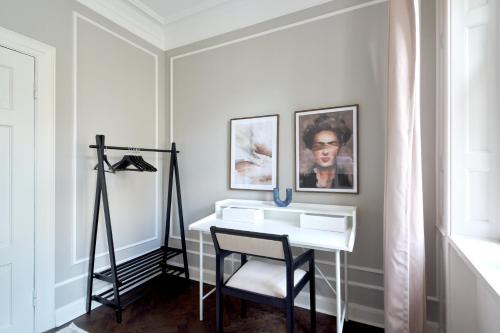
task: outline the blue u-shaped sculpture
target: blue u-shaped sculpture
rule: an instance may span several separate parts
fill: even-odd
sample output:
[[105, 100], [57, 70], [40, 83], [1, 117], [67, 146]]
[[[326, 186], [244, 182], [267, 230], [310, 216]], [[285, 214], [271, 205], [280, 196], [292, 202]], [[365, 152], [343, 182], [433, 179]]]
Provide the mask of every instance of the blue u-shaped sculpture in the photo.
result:
[[287, 188], [286, 191], [286, 198], [283, 202], [280, 198], [279, 187], [273, 189], [273, 199], [275, 203], [278, 207], [285, 207], [289, 205], [291, 203], [292, 199], [292, 190], [291, 188]]

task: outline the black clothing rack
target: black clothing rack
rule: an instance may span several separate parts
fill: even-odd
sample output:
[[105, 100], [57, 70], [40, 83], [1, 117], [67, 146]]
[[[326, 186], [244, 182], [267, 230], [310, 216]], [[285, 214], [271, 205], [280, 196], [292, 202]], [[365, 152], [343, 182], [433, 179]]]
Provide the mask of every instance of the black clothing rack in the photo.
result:
[[[90, 148], [96, 149], [98, 161], [97, 170], [97, 178], [90, 251], [88, 271], [86, 312], [91, 313], [91, 302], [96, 301], [115, 309], [117, 322], [121, 322], [123, 309], [128, 305], [144, 295], [145, 287], [144, 282], [158, 275], [169, 275], [178, 276], [184, 274], [185, 280], [189, 281], [189, 276], [185, 237], [178, 162], [177, 157], [178, 152], [173, 142], [170, 150], [109, 146], [105, 146], [105, 135], [96, 135], [96, 145], [89, 145]], [[170, 162], [168, 192], [164, 245], [157, 249], [117, 265], [115, 256], [105, 171], [104, 166], [104, 149], [111, 150], [146, 151], [153, 152], [170, 153]], [[99, 272], [94, 272], [95, 253], [101, 198], [103, 206], [110, 263], [110, 267], [106, 270]], [[173, 180], [175, 175], [175, 179], [182, 249], [168, 247], [172, 200]], [[93, 294], [93, 278], [111, 283], [112, 287], [96, 295]], [[175, 257], [181, 253], [183, 257], [183, 267], [167, 264], [167, 260]]]

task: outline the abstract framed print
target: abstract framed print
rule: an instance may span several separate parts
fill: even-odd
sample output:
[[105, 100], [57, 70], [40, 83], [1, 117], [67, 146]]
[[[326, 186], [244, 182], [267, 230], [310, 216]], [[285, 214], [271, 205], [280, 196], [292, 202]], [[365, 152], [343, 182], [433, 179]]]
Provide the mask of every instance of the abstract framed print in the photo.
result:
[[295, 177], [296, 191], [346, 193], [358, 193], [357, 137], [358, 133], [357, 122], [358, 105], [345, 106], [301, 111], [295, 112], [295, 160], [296, 168]]
[[272, 191], [278, 184], [278, 135], [279, 115], [268, 115], [255, 117], [231, 119], [230, 123], [230, 189], [261, 190]]

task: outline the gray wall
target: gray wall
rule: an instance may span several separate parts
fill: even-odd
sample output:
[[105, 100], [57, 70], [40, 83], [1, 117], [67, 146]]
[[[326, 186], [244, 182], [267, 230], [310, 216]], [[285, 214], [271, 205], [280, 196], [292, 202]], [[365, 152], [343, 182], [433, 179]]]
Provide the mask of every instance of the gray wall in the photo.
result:
[[[96, 159], [94, 153], [88, 148], [97, 133], [106, 134], [109, 144], [124, 145], [164, 146], [168, 144], [168, 120], [165, 116], [165, 53], [153, 47], [73, 1], [63, 0], [40, 1], [36, 0], [1, 0], [0, 26], [30, 37], [55, 47], [57, 52], [56, 67], [57, 98], [56, 103], [56, 275], [56, 305], [59, 320], [65, 320], [59, 314], [76, 314], [82, 309], [85, 286], [91, 217], [95, 187], [95, 172], [91, 171]], [[118, 261], [139, 254], [159, 244], [162, 232], [161, 227], [157, 222], [162, 220], [162, 172], [152, 176], [124, 175], [108, 177], [111, 203], [111, 211], [117, 248], [123, 248], [118, 254]], [[94, 21], [78, 18], [74, 31], [73, 20], [73, 10]], [[104, 227], [100, 227], [98, 254], [106, 250], [102, 245]], [[106, 256], [100, 256], [96, 263], [97, 268], [106, 265]], [[161, 160], [156, 160], [156, 156], [148, 155], [147, 159], [161, 167]], [[118, 160], [122, 155], [110, 153], [110, 160]], [[76, 95], [73, 94], [73, 77], [76, 84]], [[76, 55], [72, 48], [76, 40]], [[78, 117], [74, 128], [74, 114]], [[72, 106], [76, 97], [75, 111]], [[158, 80], [158, 95], [155, 89]], [[73, 205], [76, 201], [76, 213]], [[159, 191], [157, 198], [156, 185]]]
[[[271, 192], [228, 190], [228, 125], [231, 118], [280, 113], [279, 182], [281, 187], [293, 187], [294, 180], [294, 111], [355, 103], [359, 104], [359, 195], [341, 194], [293, 193], [295, 202], [356, 205], [358, 209], [358, 232], [354, 252], [350, 255], [351, 275], [350, 297], [353, 302], [377, 310], [383, 310], [383, 210], [385, 125], [387, 70], [388, 3], [382, 3], [236, 43], [185, 56], [183, 54], [354, 5], [367, 1], [339, 1], [331, 3], [168, 52], [169, 57], [181, 56], [173, 60], [173, 137], [180, 147], [184, 147], [181, 159], [185, 217], [188, 224], [212, 212], [214, 202], [225, 198], [272, 199]], [[422, 119], [427, 260], [428, 295], [435, 296], [434, 279], [434, 72], [434, 1], [424, 0], [422, 12]], [[318, 280], [319, 293], [327, 311], [331, 310], [332, 295], [322, 280]], [[198, 264], [196, 235], [191, 233], [188, 244], [191, 250], [190, 262], [195, 270]], [[317, 253], [324, 271], [331, 277], [333, 273], [331, 254]], [[435, 320], [436, 303], [431, 299], [429, 306], [429, 319]], [[205, 268], [213, 268], [209, 257]]]
[[[228, 122], [232, 117], [280, 113], [280, 186], [293, 186], [293, 111], [354, 103], [360, 103], [359, 126], [360, 195], [334, 194], [294, 193], [294, 201], [357, 205], [359, 210], [358, 235], [354, 252], [350, 257], [352, 283], [350, 291], [353, 302], [379, 310], [383, 308], [382, 214], [384, 165], [384, 132], [386, 101], [387, 7], [384, 3], [220, 48], [174, 60], [174, 137], [183, 152], [180, 158], [186, 225], [212, 212], [214, 202], [227, 197], [271, 200], [270, 192], [228, 191]], [[1, 0], [0, 26], [52, 45], [57, 48], [56, 181], [56, 308], [65, 309], [82, 300], [86, 268], [85, 255], [94, 174], [88, 171], [94, 160], [86, 146], [97, 131], [108, 134], [109, 143], [150, 145], [158, 141], [160, 147], [168, 143], [169, 117], [164, 100], [169, 98], [169, 68], [165, 66], [165, 58], [228, 41], [364, 2], [366, 0], [340, 0], [171, 51], [165, 54], [71, 0]], [[434, 265], [434, 164], [435, 159], [434, 94], [435, 89], [434, 36], [434, 0], [422, 0], [422, 128], [428, 295], [435, 296]], [[120, 233], [117, 240], [125, 249], [119, 252], [119, 259], [127, 258], [156, 245], [157, 239], [130, 247], [134, 242], [158, 236], [154, 224], [159, 216], [148, 215], [146, 228], [139, 230], [132, 217], [123, 222], [120, 210], [136, 198], [118, 190], [123, 179], [114, 179], [109, 187], [117, 201], [112, 204], [113, 223], [123, 223], [116, 231], [131, 228], [130, 232]], [[72, 14], [75, 10], [138, 45], [134, 46], [85, 21], [78, 20], [77, 88], [77, 146], [73, 142], [73, 37]], [[164, 179], [140, 179], [124, 175], [128, 187], [147, 193], [142, 206], [145, 212], [157, 208], [152, 188]], [[153, 111], [152, 77], [158, 75], [158, 119]], [[192, 267], [196, 270], [198, 243], [193, 239], [188, 242]], [[332, 257], [321, 252], [321, 265], [330, 277], [334, 268], [326, 264]], [[146, 48], [158, 57], [158, 72], [154, 73], [152, 56], [136, 47]], [[324, 284], [319, 280], [319, 293], [331, 300]], [[431, 300], [429, 306], [430, 319], [435, 319], [435, 302]], [[74, 217], [73, 204], [76, 197], [78, 213]], [[132, 137], [126, 137], [132, 128], [138, 132]], [[76, 192], [73, 187], [74, 175], [78, 176]], [[104, 123], [96, 123], [97, 116], [103, 116]], [[73, 243], [74, 231], [78, 232], [77, 243]], [[106, 265], [102, 257], [96, 265]], [[204, 261], [212, 269], [211, 259]], [[161, 165], [154, 155], [150, 159]], [[156, 124], [159, 133], [153, 135]]]

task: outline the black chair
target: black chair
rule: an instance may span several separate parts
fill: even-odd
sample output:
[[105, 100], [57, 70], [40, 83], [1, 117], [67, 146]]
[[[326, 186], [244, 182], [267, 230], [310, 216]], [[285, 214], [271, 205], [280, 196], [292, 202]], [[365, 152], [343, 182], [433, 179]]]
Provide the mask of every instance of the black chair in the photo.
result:
[[[314, 254], [313, 250], [309, 250], [294, 259], [292, 254], [287, 235], [276, 235], [213, 227], [210, 229], [216, 252], [216, 332], [221, 333], [223, 324], [223, 295], [230, 295], [242, 299], [242, 314], [246, 314], [246, 301], [249, 301], [271, 305], [285, 310], [287, 315], [286, 322], [286, 332], [290, 333], [294, 332], [294, 299], [308, 282], [310, 291], [310, 316], [311, 332], [316, 332], [315, 273]], [[241, 254], [241, 266], [224, 282], [224, 258], [233, 253]], [[281, 261], [285, 265], [274, 262], [251, 259], [247, 261], [247, 255]], [[308, 272], [299, 268], [308, 262]]]

